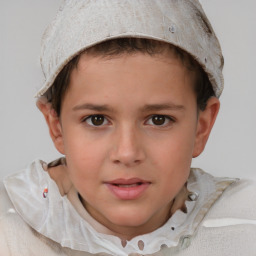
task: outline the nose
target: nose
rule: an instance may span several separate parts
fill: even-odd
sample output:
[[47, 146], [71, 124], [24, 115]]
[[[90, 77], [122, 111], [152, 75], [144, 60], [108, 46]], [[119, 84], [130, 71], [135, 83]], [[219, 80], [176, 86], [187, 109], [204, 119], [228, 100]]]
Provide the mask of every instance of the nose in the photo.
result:
[[116, 164], [120, 164], [124, 165], [128, 167], [132, 167], [141, 163], [144, 161], [146, 156], [145, 153], [141, 137], [139, 131], [136, 130], [136, 128], [124, 126], [117, 131], [112, 142], [112, 147], [110, 157], [112, 162]]

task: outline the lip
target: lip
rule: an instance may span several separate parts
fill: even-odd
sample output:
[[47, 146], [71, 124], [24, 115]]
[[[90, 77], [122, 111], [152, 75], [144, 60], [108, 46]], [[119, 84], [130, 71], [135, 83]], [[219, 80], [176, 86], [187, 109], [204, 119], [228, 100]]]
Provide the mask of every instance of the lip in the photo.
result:
[[145, 191], [150, 186], [151, 182], [147, 181], [137, 178], [132, 178], [130, 179], [117, 179], [112, 181], [106, 182], [105, 183], [105, 184], [110, 191], [111, 192], [119, 199], [124, 200], [134, 200], [140, 197]]

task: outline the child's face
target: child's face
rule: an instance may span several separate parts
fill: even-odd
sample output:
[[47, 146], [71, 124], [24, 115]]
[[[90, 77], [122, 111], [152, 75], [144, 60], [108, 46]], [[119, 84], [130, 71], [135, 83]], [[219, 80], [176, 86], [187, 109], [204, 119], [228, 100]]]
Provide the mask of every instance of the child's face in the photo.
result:
[[58, 150], [66, 156], [68, 173], [71, 180], [83, 199], [84, 206], [93, 217], [104, 225], [117, 233], [124, 234], [129, 238], [141, 234], [150, 232], [164, 224], [169, 216], [170, 207], [174, 198], [184, 185], [189, 175], [192, 156], [200, 154], [207, 139], [204, 143], [200, 143], [200, 135], [205, 129], [201, 116], [202, 112], [198, 114], [196, 102], [196, 96], [193, 89], [195, 74], [189, 71], [182, 65], [181, 61], [170, 54], [154, 57], [140, 53], [132, 55], [125, 55], [108, 59], [84, 55], [80, 58], [77, 69], [72, 71], [70, 85], [63, 101], [60, 119], [60, 134], [55, 143]]

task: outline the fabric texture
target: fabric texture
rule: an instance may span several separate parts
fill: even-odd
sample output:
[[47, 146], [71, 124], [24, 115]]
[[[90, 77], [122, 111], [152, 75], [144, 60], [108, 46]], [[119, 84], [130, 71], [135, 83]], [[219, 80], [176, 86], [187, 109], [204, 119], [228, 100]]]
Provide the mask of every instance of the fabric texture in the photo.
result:
[[[188, 211], [187, 215], [178, 210], [163, 227], [151, 233], [134, 238], [123, 249], [119, 238], [99, 232], [100, 226], [94, 219], [90, 220], [90, 216], [81, 205], [76, 192], [73, 187], [65, 197], [60, 195], [57, 185], [43, 168], [44, 164], [42, 161], [36, 161], [26, 170], [11, 176], [5, 180], [5, 186], [1, 185], [0, 192], [0, 255], [22, 256], [26, 255], [90, 255], [94, 254], [101, 255], [199, 255], [246, 255], [251, 256], [255, 255], [256, 249], [255, 241], [256, 237], [256, 207], [254, 199], [256, 195], [255, 184], [247, 181], [236, 181], [232, 179], [225, 179], [215, 178], [198, 169], [192, 169], [188, 183], [188, 187], [191, 192], [190, 197], [195, 201], [186, 201]], [[43, 198], [43, 190], [46, 185], [49, 191], [47, 197]]]
[[196, 0], [130, 0], [96, 0], [66, 0], [59, 10], [55, 19], [47, 28], [42, 39], [41, 56], [41, 65], [45, 80], [43, 85], [35, 97], [41, 97], [52, 85], [58, 74], [69, 61], [84, 50], [94, 45], [110, 39], [129, 37], [152, 39], [169, 43], [182, 49], [194, 57], [208, 75], [210, 81], [217, 97], [220, 97], [224, 84], [222, 70], [224, 62], [220, 46], [212, 27], [205, 14], [200, 3]]

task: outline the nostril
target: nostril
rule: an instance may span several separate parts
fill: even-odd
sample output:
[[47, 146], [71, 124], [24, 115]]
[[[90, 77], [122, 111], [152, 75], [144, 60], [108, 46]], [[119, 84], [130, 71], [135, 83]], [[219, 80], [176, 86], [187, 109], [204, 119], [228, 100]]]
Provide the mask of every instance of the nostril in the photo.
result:
[[115, 160], [113, 161], [115, 164], [119, 164], [121, 162], [119, 160]]
[[118, 165], [122, 164], [129, 167], [140, 164], [145, 158], [145, 155], [143, 150], [140, 146], [135, 143], [132, 143], [132, 141], [127, 139], [119, 141], [111, 148], [110, 155], [110, 159], [114, 164]]

